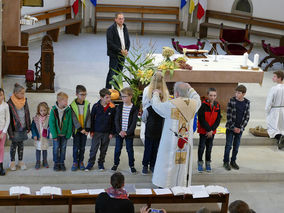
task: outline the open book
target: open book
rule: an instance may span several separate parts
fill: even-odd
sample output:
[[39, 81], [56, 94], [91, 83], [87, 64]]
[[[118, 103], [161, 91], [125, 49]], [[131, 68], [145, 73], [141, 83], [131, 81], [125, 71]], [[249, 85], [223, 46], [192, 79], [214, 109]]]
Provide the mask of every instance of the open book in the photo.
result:
[[43, 186], [45, 187], [41, 187], [40, 191], [40, 195], [62, 195], [62, 193], [61, 188], [48, 186]]
[[193, 194], [193, 196], [192, 194], [193, 198], [202, 198], [209, 197], [209, 195], [204, 185], [196, 185], [194, 186], [190, 186], [190, 188]]
[[215, 185], [208, 185], [210, 186], [206, 186], [206, 190], [208, 193], [209, 194], [226, 194], [230, 192], [225, 188], [221, 186]]
[[31, 192], [29, 187], [21, 186], [12, 186], [14, 187], [10, 187], [9, 192], [10, 196], [15, 195], [25, 194], [30, 195], [31, 193]]
[[188, 194], [192, 194], [192, 192], [189, 187], [175, 186], [176, 187], [172, 187], [171, 190], [175, 196], [180, 195]]

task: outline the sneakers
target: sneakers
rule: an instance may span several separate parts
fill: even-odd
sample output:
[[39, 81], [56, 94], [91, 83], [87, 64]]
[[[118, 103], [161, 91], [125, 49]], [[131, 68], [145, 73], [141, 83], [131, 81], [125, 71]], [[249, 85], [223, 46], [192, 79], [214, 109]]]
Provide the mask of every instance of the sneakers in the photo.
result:
[[60, 170], [62, 171], [66, 171], [66, 168], [64, 163], [63, 163], [61, 164], [60, 165]]
[[227, 162], [223, 164], [223, 167], [228, 171], [232, 170], [231, 169], [231, 167], [228, 162]]
[[117, 171], [118, 165], [112, 165], [114, 166], [110, 169], [113, 171]]
[[94, 165], [94, 164], [89, 162], [85, 168], [85, 171], [88, 171], [92, 169]]
[[16, 168], [15, 161], [11, 161], [10, 164], [10, 170], [12, 171], [16, 171]]
[[85, 170], [85, 167], [83, 162], [82, 162], [80, 163], [79, 164], [79, 169], [81, 170]]
[[203, 168], [203, 161], [199, 161], [198, 164], [198, 172], [201, 173], [202, 173], [204, 169]]
[[136, 167], [130, 167], [130, 171], [132, 174], [136, 174], [137, 172], [138, 171], [134, 168]]
[[207, 162], [206, 163], [206, 171], [210, 173], [212, 171], [210, 163], [210, 161], [209, 161]]
[[36, 161], [35, 168], [36, 169], [38, 170], [40, 167], [40, 161]]
[[98, 165], [99, 171], [104, 171], [105, 169], [104, 165], [102, 164], [100, 164]]
[[235, 161], [232, 161], [230, 164], [233, 169], [239, 170], [239, 167]]
[[55, 163], [54, 166], [53, 170], [56, 171], [60, 171], [60, 169], [59, 164]]
[[26, 170], [27, 168], [24, 162], [23, 161], [19, 161], [19, 163], [18, 164], [21, 170]]
[[71, 168], [71, 171], [77, 171], [78, 167], [78, 164], [74, 162]]
[[43, 167], [48, 168], [49, 168], [49, 164], [48, 164], [47, 160], [43, 160], [43, 164], [42, 162]]
[[284, 146], [284, 136], [282, 135], [279, 140], [278, 143], [278, 149], [282, 149]]
[[147, 175], [148, 173], [148, 166], [143, 166], [142, 173], [142, 175]]

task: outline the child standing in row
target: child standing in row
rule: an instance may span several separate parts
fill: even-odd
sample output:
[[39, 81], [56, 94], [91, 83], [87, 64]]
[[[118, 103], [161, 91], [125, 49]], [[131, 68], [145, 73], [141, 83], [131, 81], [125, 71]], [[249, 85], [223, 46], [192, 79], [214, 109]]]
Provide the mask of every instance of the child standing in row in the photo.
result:
[[85, 169], [84, 162], [84, 157], [85, 149], [87, 138], [87, 136], [90, 130], [91, 125], [90, 112], [90, 103], [86, 100], [87, 93], [86, 88], [82, 85], [77, 85], [76, 88], [76, 94], [77, 98], [72, 102], [70, 106], [72, 110], [72, 118], [74, 127], [73, 138], [73, 164], [71, 170], [73, 171], [77, 171], [77, 169], [83, 170]]
[[4, 145], [6, 140], [6, 136], [10, 121], [10, 116], [8, 104], [4, 101], [5, 98], [4, 91], [1, 87], [0, 90], [0, 176], [4, 176], [5, 175], [5, 171], [3, 168], [4, 150]]
[[[244, 130], [249, 120], [250, 116], [250, 101], [244, 97], [246, 93], [247, 89], [244, 85], [240, 85], [236, 88], [235, 97], [231, 98], [228, 104], [227, 108], [227, 112], [226, 135], [226, 143], [225, 147], [223, 165], [226, 170], [231, 170], [231, 168], [238, 170], [239, 168], [236, 162], [236, 159], [241, 140], [242, 133]], [[231, 151], [232, 145], [233, 147], [232, 155], [231, 160], [229, 165], [230, 149]]]
[[48, 140], [49, 136], [48, 132], [49, 118], [49, 108], [47, 103], [45, 102], [41, 102], [37, 107], [37, 113], [35, 117], [33, 119], [31, 127], [32, 137], [34, 140], [34, 142], [36, 150], [36, 160], [35, 169], [39, 169], [40, 168], [40, 164], [41, 152], [42, 151], [43, 160], [42, 164], [44, 168], [49, 168], [48, 162], [47, 160]]
[[71, 137], [72, 133], [72, 115], [70, 107], [68, 105], [68, 96], [65, 92], [61, 92], [57, 94], [57, 100], [56, 104], [52, 107], [50, 114], [49, 125], [53, 140], [53, 155], [54, 167], [54, 171], [66, 171], [66, 168], [64, 163], [66, 152], [66, 150], [67, 140]]
[[221, 112], [219, 102], [215, 101], [217, 97], [217, 92], [215, 88], [209, 88], [207, 92], [208, 99], [204, 100], [198, 112], [198, 132], [200, 136], [199, 144], [198, 149], [198, 172], [203, 172], [203, 162], [202, 157], [206, 146], [206, 148], [205, 163], [207, 172], [211, 172], [211, 153], [213, 145], [214, 135], [216, 134], [216, 130], [220, 123], [221, 117]]
[[128, 155], [129, 165], [131, 173], [135, 174], [137, 172], [134, 166], [134, 160], [135, 162], [134, 156], [133, 143], [134, 133], [136, 126], [138, 115], [138, 108], [132, 103], [133, 91], [130, 87], [126, 87], [121, 90], [121, 96], [123, 103], [117, 107], [115, 118], [115, 126], [117, 135], [116, 137], [116, 141], [114, 157], [114, 164], [111, 170], [116, 171], [118, 167], [120, 160], [121, 149], [122, 149], [123, 145], [123, 141], [125, 138], [126, 144], [126, 148]]
[[104, 165], [106, 153], [109, 145], [110, 140], [115, 133], [114, 123], [115, 111], [115, 105], [111, 101], [111, 93], [108, 89], [104, 88], [99, 91], [100, 96], [100, 100], [92, 107], [91, 118], [91, 130], [92, 144], [90, 150], [90, 155], [87, 167], [86, 166], [86, 171], [91, 170], [95, 163], [97, 151], [100, 147], [100, 155], [98, 161], [98, 167], [101, 172], [105, 169]]
[[9, 135], [12, 142], [10, 148], [10, 154], [11, 160], [10, 167], [11, 171], [16, 171], [15, 157], [17, 147], [18, 149], [18, 158], [19, 162], [18, 164], [22, 170], [26, 170], [26, 166], [23, 161], [23, 154], [24, 146], [23, 141], [27, 140], [28, 138], [27, 134], [30, 130], [31, 122], [30, 118], [30, 114], [28, 105], [27, 100], [25, 97], [25, 91], [24, 87], [16, 83], [14, 87], [13, 95], [11, 97], [7, 102], [9, 106], [11, 121], [8, 130]]

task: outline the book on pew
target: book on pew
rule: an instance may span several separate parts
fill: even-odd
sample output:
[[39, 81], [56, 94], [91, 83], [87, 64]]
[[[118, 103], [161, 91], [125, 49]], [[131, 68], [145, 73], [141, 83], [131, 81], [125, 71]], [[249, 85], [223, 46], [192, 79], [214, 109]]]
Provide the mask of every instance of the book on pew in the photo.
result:
[[91, 195], [97, 195], [104, 192], [106, 191], [103, 189], [88, 189], [88, 193]]
[[204, 185], [198, 185], [194, 186], [190, 186], [190, 191], [191, 189], [192, 193], [193, 198], [204, 198], [209, 197], [209, 195]]
[[136, 194], [139, 195], [152, 195], [152, 190], [147, 188], [143, 188], [145, 189], [136, 189]]
[[157, 195], [161, 195], [172, 194], [172, 191], [168, 188], [164, 188], [160, 189], [153, 189], [156, 194]]
[[82, 189], [78, 190], [71, 190], [71, 194], [88, 194], [88, 190], [86, 189]]
[[62, 195], [62, 191], [61, 188], [57, 187], [46, 186], [42, 187], [41, 187], [40, 191], [40, 195]]
[[172, 187], [171, 190], [175, 196], [189, 194], [193, 194], [189, 187], [188, 187], [174, 186], [176, 187]]
[[16, 195], [27, 194], [25, 195], [30, 195], [31, 193], [31, 192], [29, 187], [21, 186], [12, 186], [14, 187], [10, 187], [9, 192], [10, 196]]
[[221, 186], [215, 185], [208, 185], [210, 186], [206, 186], [206, 190], [208, 193], [209, 194], [228, 194], [229, 192], [227, 188]]

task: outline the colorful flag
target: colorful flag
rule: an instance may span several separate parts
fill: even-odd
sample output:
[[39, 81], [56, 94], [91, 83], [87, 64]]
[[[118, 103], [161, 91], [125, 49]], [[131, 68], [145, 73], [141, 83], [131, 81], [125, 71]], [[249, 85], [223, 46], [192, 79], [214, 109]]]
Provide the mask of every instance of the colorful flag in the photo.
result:
[[97, 3], [97, 0], [90, 0], [92, 4], [96, 7]]
[[84, 7], [86, 7], [86, 3], [84, 2], [87, 0], [81, 0], [82, 3]]
[[198, 6], [197, 17], [199, 20], [205, 15], [205, 11], [207, 10], [207, 0], [199, 0]]
[[71, 0], [71, 3], [74, 14], [77, 15], [79, 8], [79, 0]]
[[190, 0], [189, 11], [190, 14], [192, 14], [194, 10], [196, 5], [198, 4], [198, 0]]
[[180, 7], [181, 9], [186, 5], [187, 1], [188, 0], [181, 0], [181, 4]]

